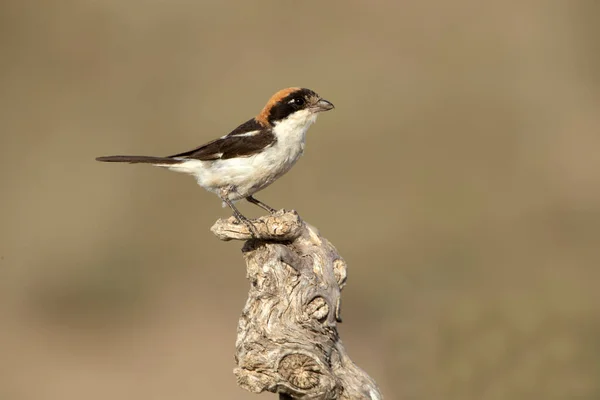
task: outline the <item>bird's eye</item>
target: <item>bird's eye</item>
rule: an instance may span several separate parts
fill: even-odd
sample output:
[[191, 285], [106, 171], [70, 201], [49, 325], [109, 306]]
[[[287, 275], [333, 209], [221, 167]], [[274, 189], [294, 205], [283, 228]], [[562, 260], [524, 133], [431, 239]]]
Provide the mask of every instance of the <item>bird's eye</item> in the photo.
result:
[[304, 99], [299, 97], [300, 98], [296, 98], [291, 101], [294, 104], [298, 106], [301, 106], [305, 104], [305, 100]]

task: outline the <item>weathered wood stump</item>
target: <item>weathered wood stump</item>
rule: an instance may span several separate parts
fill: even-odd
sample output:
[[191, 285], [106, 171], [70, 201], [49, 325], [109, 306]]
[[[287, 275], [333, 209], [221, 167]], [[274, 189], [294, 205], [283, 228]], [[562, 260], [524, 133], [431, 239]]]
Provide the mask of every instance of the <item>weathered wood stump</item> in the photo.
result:
[[340, 309], [340, 293], [346, 281], [346, 264], [334, 247], [311, 226], [302, 221], [296, 212], [281, 210], [274, 214], [254, 220], [260, 238], [252, 238], [248, 228], [233, 218], [217, 220], [211, 231], [221, 240], [247, 240], [242, 250], [247, 266], [247, 275], [251, 285], [247, 301], [239, 321], [236, 344], [236, 367], [234, 372], [241, 387], [255, 393], [266, 391], [280, 394], [280, 399], [329, 399], [334, 400], [383, 399], [374, 380], [352, 362], [344, 348], [338, 334], [337, 323], [341, 322]]

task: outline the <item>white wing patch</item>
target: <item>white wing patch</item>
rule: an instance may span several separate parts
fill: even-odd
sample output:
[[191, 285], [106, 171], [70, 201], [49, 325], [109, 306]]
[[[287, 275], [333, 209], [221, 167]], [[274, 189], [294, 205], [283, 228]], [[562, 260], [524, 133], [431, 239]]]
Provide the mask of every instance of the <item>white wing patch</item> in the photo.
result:
[[231, 135], [223, 136], [223, 138], [228, 137], [239, 137], [254, 136], [262, 132], [259, 130], [254, 130], [256, 131], [252, 131], [243, 133], [235, 134]]

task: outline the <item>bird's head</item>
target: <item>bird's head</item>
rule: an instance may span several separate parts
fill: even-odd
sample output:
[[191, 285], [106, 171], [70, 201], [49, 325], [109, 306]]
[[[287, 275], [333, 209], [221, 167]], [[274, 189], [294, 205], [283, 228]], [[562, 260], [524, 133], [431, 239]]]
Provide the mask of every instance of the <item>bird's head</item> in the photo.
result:
[[331, 110], [335, 107], [332, 103], [322, 98], [316, 93], [310, 89], [293, 87], [281, 90], [273, 95], [256, 119], [264, 125], [275, 126], [283, 122], [295, 124], [299, 127], [312, 124], [316, 119], [318, 113]]

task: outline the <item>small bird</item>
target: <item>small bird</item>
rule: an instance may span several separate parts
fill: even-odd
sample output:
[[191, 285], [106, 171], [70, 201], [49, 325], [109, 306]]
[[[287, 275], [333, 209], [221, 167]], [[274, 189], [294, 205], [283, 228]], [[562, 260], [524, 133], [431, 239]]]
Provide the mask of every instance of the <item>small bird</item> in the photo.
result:
[[293, 87], [281, 90], [273, 95], [258, 115], [239, 126], [228, 134], [189, 151], [165, 157], [116, 155], [95, 158], [99, 161], [110, 162], [145, 163], [175, 171], [193, 175], [201, 187], [218, 195], [225, 205], [229, 206], [238, 221], [245, 224], [253, 235], [258, 236], [255, 227], [235, 206], [234, 202], [245, 199], [271, 213], [276, 210], [253, 197], [253, 194], [265, 188], [289, 171], [303, 153], [307, 130], [316, 120], [318, 113], [333, 109], [334, 105], [310, 89]]

